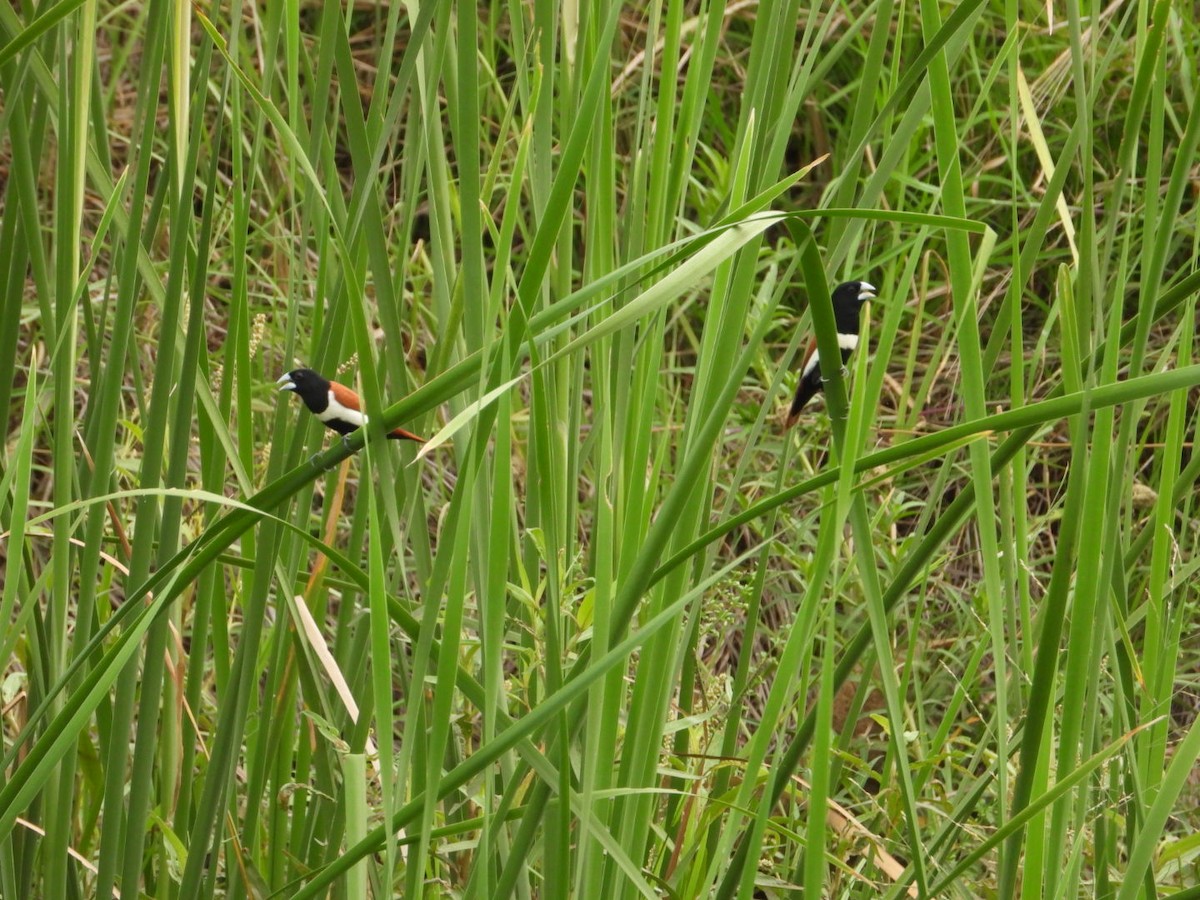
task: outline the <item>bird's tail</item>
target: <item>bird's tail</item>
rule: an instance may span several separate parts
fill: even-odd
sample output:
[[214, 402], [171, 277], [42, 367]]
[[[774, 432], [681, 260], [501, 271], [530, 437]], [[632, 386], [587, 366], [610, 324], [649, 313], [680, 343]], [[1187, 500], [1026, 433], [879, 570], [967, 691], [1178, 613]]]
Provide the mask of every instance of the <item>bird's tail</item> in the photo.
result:
[[817, 390], [810, 384], [808, 379], [802, 379], [798, 387], [785, 420], [785, 427], [790, 428], [799, 420], [800, 414], [807, 402], [816, 394]]
[[398, 427], [387, 434], [388, 439], [397, 440], [410, 440], [419, 443], [425, 443], [425, 439], [413, 433]]

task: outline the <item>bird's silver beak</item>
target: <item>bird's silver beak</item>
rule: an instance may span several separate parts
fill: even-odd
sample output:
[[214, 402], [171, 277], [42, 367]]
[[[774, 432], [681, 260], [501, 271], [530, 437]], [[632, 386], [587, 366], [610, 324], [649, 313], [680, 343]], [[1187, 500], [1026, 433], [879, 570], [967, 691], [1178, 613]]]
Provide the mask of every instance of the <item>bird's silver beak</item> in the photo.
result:
[[282, 386], [278, 388], [281, 391], [294, 391], [296, 387], [289, 374], [285, 374], [279, 378], [276, 383]]
[[861, 301], [874, 300], [877, 296], [877, 289], [869, 283], [865, 282], [860, 282], [860, 292], [857, 298]]

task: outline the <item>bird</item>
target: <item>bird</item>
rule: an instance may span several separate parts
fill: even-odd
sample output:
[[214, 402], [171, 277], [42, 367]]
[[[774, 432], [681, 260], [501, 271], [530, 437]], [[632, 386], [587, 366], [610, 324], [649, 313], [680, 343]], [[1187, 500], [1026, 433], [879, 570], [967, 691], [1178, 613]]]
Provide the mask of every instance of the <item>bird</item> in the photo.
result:
[[[852, 281], [840, 284], [833, 291], [831, 297], [842, 363], [846, 363], [859, 342], [859, 312], [864, 302], [877, 298], [877, 289], [866, 281]], [[790, 427], [798, 420], [800, 412], [812, 397], [824, 389], [815, 335], [809, 342], [802, 366], [800, 379], [786, 421], [786, 426]]]
[[[356, 392], [342, 384], [329, 380], [310, 368], [299, 368], [288, 372], [277, 380], [281, 391], [293, 391], [300, 397], [308, 408], [325, 425], [345, 437], [356, 430], [368, 421], [368, 417], [362, 412], [360, 400]], [[424, 439], [411, 432], [399, 427], [387, 433], [389, 439], [413, 441], [424, 444]]]

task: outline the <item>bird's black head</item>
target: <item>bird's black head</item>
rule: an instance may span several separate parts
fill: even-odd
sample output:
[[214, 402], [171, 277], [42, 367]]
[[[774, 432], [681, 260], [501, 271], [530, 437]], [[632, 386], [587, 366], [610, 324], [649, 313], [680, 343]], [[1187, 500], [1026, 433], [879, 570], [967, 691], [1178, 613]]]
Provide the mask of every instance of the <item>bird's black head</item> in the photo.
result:
[[858, 333], [858, 312], [865, 302], [877, 298], [876, 287], [865, 281], [853, 281], [840, 284], [833, 291], [831, 297], [838, 332], [846, 334]]
[[328, 394], [330, 387], [330, 382], [312, 369], [306, 368], [301, 368], [290, 371], [277, 380], [281, 391], [294, 391], [312, 411], [318, 412], [325, 409], [328, 403]]

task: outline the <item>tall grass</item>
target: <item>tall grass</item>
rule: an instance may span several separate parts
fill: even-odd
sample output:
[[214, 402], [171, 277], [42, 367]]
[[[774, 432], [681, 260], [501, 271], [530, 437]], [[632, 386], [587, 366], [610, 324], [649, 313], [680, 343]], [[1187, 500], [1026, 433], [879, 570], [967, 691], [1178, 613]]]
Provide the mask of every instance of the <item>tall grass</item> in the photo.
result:
[[[787, 896], [1195, 896], [1198, 612], [1196, 270], [1197, 25], [1166, 1], [1055, 10], [966, 2], [604, 4], [118, 6], [0, 5], [0, 358], [16, 376], [0, 388], [9, 426], [0, 475], [4, 753], [0, 776], [0, 896]], [[810, 328], [827, 360], [836, 354], [830, 285], [863, 277], [881, 288], [862, 325], [870, 340], [793, 432], [777, 426]], [[365, 431], [337, 441], [272, 382], [299, 363], [354, 385], [374, 415]], [[432, 438], [422, 449], [376, 440], [398, 423]]]

